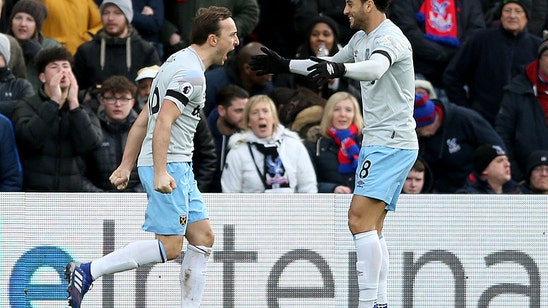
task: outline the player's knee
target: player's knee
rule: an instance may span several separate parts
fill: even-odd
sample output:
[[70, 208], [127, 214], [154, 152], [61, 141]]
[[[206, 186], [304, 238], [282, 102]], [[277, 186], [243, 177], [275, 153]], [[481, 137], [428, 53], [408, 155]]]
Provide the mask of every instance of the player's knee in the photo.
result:
[[211, 228], [207, 228], [209, 229], [204, 230], [200, 235], [196, 237], [191, 241], [189, 240], [190, 243], [196, 246], [201, 246], [212, 247], [214, 243], [215, 236]]
[[166, 248], [166, 253], [168, 261], [169, 260], [173, 260], [179, 257], [181, 253], [181, 249], [176, 249], [172, 247], [169, 249], [170, 248]]
[[165, 238], [161, 240], [164, 247], [167, 259], [168, 260], [173, 260], [179, 257], [181, 252], [182, 246], [182, 236], [180, 239], [175, 237], [171, 238]]
[[366, 232], [373, 230], [377, 229], [376, 228], [374, 223], [368, 223], [368, 221], [357, 216], [349, 215], [348, 222], [348, 226], [352, 234], [356, 234]]

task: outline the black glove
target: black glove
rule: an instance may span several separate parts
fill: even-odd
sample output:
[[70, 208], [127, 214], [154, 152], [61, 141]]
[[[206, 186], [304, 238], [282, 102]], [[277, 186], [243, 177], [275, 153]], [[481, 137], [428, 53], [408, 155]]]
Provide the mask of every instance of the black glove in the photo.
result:
[[290, 60], [282, 57], [274, 51], [269, 49], [265, 47], [261, 47], [261, 51], [265, 53], [264, 55], [256, 55], [251, 57], [250, 66], [251, 70], [256, 71], [258, 76], [269, 74], [290, 73], [289, 64]]
[[311, 71], [307, 76], [320, 87], [324, 85], [330, 79], [343, 77], [346, 72], [346, 67], [345, 69], [344, 63], [340, 63], [332, 62], [313, 56], [309, 58], [318, 63], [307, 68], [308, 71]]

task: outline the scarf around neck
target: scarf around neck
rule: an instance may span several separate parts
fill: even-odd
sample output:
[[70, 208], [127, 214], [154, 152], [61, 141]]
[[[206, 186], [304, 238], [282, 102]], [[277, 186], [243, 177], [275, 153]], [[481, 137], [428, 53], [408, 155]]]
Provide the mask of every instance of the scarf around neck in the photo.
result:
[[327, 133], [336, 143], [339, 146], [338, 157], [339, 164], [338, 171], [343, 174], [356, 172], [355, 171], [357, 167], [360, 148], [356, 142], [357, 138], [358, 131], [358, 127], [353, 123], [348, 129], [338, 130], [333, 127], [328, 128]]
[[536, 88], [536, 93], [537, 99], [544, 113], [546, 120], [548, 126], [548, 76], [539, 69], [539, 65], [538, 60], [535, 60], [529, 64], [526, 68], [526, 74], [528, 78], [531, 82]]

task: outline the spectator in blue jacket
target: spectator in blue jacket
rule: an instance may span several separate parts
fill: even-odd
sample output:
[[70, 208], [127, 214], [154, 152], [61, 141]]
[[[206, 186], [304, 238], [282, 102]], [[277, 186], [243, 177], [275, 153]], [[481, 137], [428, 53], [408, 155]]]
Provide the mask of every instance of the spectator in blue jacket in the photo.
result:
[[18, 153], [12, 122], [4, 115], [0, 114], [0, 192], [17, 192], [22, 190], [23, 180], [23, 173], [21, 164]]

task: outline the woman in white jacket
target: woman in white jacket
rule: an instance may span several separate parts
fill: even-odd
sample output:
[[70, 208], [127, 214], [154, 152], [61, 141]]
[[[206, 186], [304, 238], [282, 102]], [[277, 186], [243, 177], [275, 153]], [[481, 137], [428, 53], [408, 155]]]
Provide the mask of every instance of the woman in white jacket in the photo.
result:
[[244, 126], [248, 129], [244, 132], [232, 135], [229, 142], [229, 150], [221, 178], [222, 191], [226, 193], [317, 193], [317, 184], [315, 171], [307, 151], [298, 134], [286, 128], [280, 124], [274, 102], [267, 95], [257, 95], [250, 98], [244, 110]]

